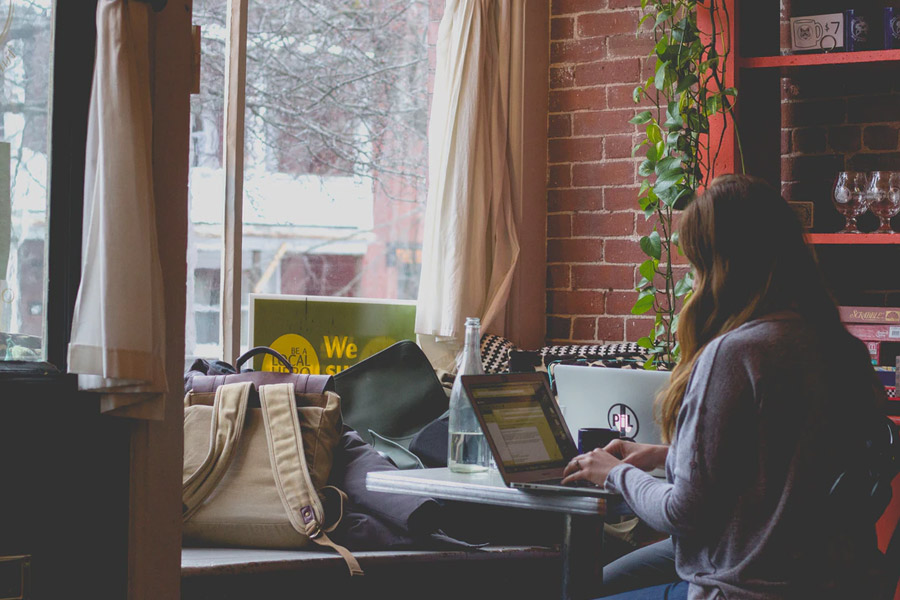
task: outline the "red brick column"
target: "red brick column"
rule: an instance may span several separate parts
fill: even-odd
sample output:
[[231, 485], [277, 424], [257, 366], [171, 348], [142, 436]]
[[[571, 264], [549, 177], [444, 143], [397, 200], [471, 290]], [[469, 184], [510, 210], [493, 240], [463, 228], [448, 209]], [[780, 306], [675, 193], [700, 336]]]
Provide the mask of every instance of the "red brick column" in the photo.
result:
[[650, 329], [646, 318], [634, 319], [629, 311], [635, 299], [636, 267], [644, 258], [636, 240], [652, 228], [637, 210], [636, 160], [630, 155], [637, 138], [635, 126], [627, 122], [636, 114], [631, 92], [644, 75], [653, 42], [646, 35], [636, 38], [635, 32], [640, 16], [640, 0], [553, 0], [551, 13], [550, 86], [548, 128], [548, 264], [547, 333], [550, 342], [598, 342], [635, 341]]

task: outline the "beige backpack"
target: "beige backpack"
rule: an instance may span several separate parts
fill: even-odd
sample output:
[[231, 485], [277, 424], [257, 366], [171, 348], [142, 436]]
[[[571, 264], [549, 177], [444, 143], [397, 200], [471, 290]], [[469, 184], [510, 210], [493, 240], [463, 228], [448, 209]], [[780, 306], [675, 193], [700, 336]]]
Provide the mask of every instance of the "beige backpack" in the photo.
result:
[[[212, 407], [203, 403], [205, 399], [191, 391], [186, 395], [184, 418], [183, 533], [186, 544], [288, 549], [304, 548], [311, 542], [334, 549], [343, 557], [352, 575], [363, 575], [358, 563], [347, 549], [333, 542], [327, 535], [339, 523], [346, 494], [326, 484], [331, 468], [333, 452], [340, 436], [341, 417], [339, 396], [332, 392], [294, 395], [294, 386], [288, 383], [264, 385], [259, 388], [260, 408], [247, 408], [253, 383], [243, 382], [217, 387]], [[326, 525], [325, 505], [336, 507]]]

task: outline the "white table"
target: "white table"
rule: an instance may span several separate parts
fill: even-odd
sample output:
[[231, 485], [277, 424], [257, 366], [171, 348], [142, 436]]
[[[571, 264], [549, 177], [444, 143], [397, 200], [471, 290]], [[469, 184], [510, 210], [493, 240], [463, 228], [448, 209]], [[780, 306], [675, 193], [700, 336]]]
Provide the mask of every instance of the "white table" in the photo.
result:
[[473, 474], [454, 473], [446, 468], [373, 472], [368, 474], [366, 483], [369, 490], [423, 496], [441, 499], [564, 513], [564, 527], [562, 549], [562, 600], [586, 600], [601, 595], [602, 567], [603, 522], [606, 517], [625, 513], [627, 507], [618, 495], [609, 494], [599, 497], [525, 491], [506, 487], [497, 471]]

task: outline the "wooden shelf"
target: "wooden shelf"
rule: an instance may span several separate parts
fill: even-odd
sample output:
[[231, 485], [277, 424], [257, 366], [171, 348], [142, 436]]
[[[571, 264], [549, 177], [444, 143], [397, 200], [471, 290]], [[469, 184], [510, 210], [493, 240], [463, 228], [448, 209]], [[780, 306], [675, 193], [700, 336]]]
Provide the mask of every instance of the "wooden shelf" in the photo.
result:
[[810, 233], [806, 235], [808, 243], [816, 245], [895, 245], [900, 244], [900, 232], [894, 235], [865, 233], [861, 234], [819, 233]]
[[812, 54], [740, 58], [737, 60], [739, 68], [754, 69], [796, 67], [808, 66], [875, 63], [900, 61], [900, 48], [891, 50], [884, 50], [853, 52], [843, 52]]

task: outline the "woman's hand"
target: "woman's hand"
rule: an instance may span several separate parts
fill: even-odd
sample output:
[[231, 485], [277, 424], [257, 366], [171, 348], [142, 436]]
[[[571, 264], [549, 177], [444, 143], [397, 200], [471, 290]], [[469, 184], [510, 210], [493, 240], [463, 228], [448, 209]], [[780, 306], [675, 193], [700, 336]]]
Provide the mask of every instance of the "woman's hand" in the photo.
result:
[[646, 471], [664, 467], [669, 447], [664, 445], [642, 444], [620, 439], [616, 439], [609, 443], [604, 450], [626, 463]]
[[575, 457], [564, 469], [562, 485], [581, 480], [589, 481], [599, 486], [603, 486], [611, 469], [622, 462], [604, 449], [597, 448], [589, 452]]

